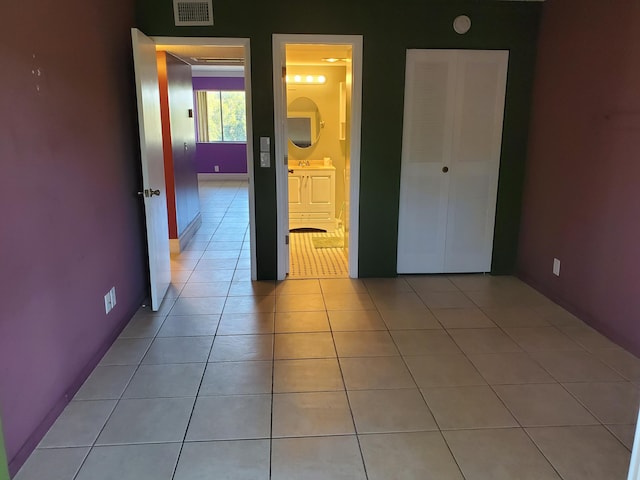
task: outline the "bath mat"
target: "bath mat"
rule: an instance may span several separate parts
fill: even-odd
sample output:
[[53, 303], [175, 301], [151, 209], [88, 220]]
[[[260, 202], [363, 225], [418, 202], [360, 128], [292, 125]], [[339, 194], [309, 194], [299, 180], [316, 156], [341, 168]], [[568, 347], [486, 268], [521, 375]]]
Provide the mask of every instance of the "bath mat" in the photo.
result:
[[312, 241], [314, 248], [318, 249], [321, 248], [344, 248], [344, 237], [324, 237], [318, 236], [316, 237], [312, 237]]

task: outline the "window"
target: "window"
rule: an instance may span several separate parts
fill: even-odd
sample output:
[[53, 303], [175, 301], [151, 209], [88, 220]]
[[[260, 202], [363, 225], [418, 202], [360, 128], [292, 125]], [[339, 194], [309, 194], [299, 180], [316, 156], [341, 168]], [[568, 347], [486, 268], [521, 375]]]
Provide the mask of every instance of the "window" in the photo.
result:
[[196, 98], [198, 118], [197, 122], [198, 142], [246, 142], [246, 124], [245, 91], [202, 91], [196, 91]]

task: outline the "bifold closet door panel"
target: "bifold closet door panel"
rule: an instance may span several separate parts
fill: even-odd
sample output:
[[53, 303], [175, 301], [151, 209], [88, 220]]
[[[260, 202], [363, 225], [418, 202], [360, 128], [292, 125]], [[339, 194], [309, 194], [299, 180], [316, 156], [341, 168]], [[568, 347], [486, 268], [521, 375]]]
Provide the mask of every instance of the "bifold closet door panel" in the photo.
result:
[[458, 51], [454, 130], [451, 163], [449, 170], [450, 175], [444, 271], [449, 273], [458, 272], [489, 272], [491, 264], [502, 134], [508, 58], [508, 51]]
[[397, 262], [398, 273], [421, 273], [433, 271], [442, 271], [444, 260], [449, 177], [441, 171], [451, 158], [456, 69], [456, 60], [446, 51], [424, 50], [407, 50], [403, 138]]

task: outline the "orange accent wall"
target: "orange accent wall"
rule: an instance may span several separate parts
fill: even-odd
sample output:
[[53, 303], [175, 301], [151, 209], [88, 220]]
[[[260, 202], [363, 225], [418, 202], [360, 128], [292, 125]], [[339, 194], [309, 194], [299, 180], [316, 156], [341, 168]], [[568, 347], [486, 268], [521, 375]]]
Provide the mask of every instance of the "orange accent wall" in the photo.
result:
[[165, 182], [168, 217], [169, 239], [178, 239], [177, 218], [173, 150], [172, 146], [170, 116], [167, 68], [167, 56], [165, 51], [157, 52], [158, 74], [160, 97], [163, 143]]

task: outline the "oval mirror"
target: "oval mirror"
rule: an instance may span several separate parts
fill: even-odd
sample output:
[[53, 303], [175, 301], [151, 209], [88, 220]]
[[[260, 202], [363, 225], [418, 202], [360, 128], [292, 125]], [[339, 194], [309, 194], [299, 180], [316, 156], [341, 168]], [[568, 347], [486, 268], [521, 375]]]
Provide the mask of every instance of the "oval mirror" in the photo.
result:
[[287, 114], [287, 127], [289, 140], [296, 146], [300, 148], [309, 148], [317, 143], [320, 135], [321, 124], [320, 113], [318, 108], [314, 101], [306, 97], [299, 97], [294, 100], [288, 105]]

